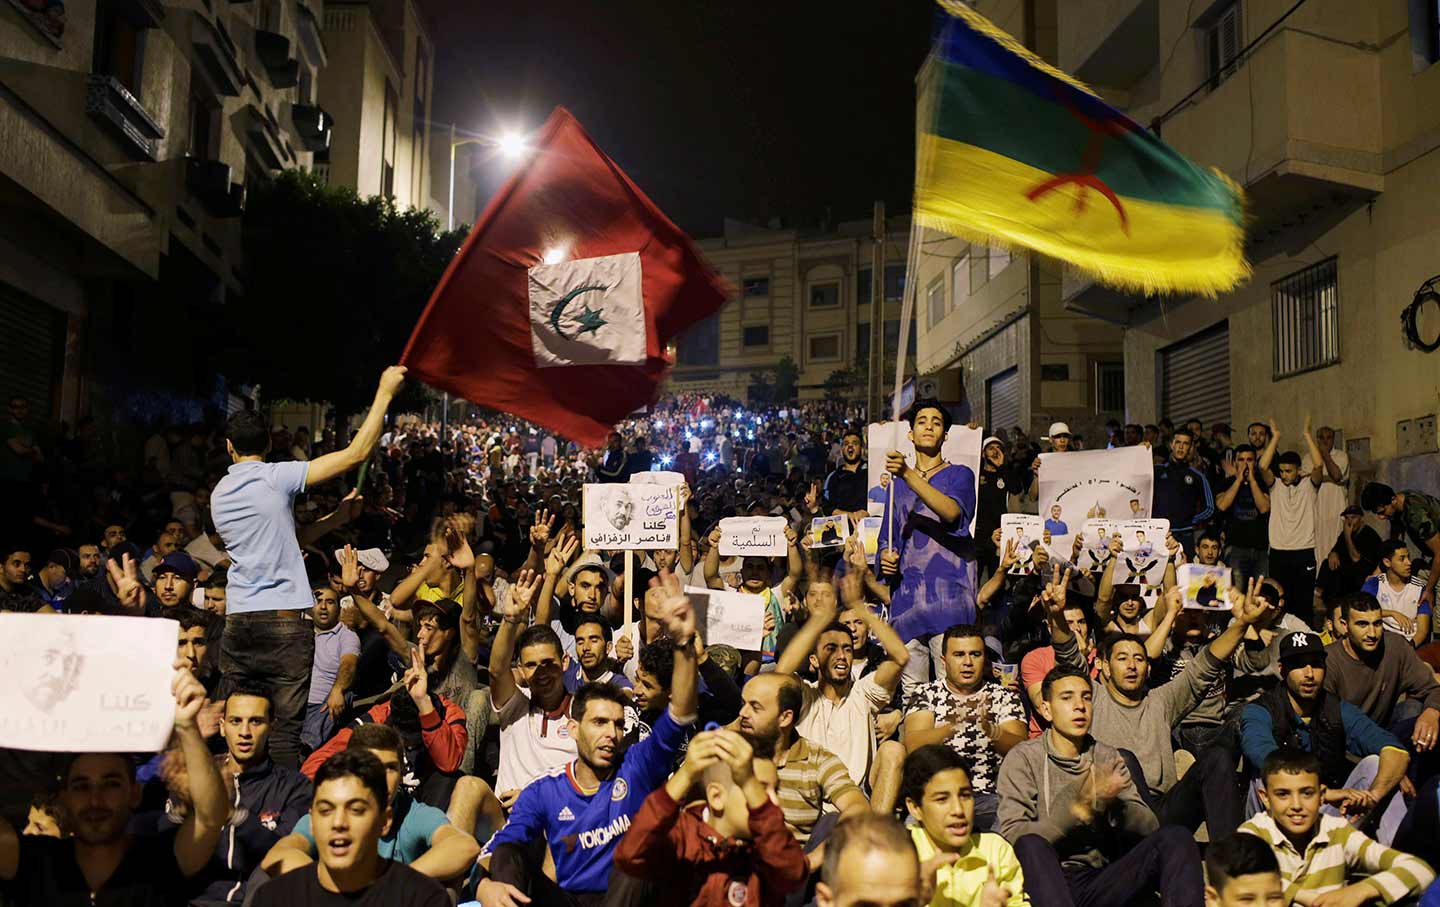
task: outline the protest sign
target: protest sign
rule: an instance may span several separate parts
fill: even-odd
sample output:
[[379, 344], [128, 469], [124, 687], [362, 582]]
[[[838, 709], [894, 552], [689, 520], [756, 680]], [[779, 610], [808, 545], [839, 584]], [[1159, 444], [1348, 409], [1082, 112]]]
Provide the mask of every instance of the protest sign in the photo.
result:
[[844, 547], [849, 537], [849, 516], [841, 515], [813, 518], [810, 533], [810, 548]]
[[879, 537], [883, 517], [875, 516], [862, 519], [860, 527], [860, 531], [864, 548], [864, 552], [868, 558], [872, 558], [878, 553], [879, 543]]
[[154, 752], [164, 748], [172, 730], [175, 702], [171, 692], [178, 626], [174, 620], [88, 615], [52, 615], [0, 613], [0, 663], [9, 682], [0, 689], [0, 747], [57, 752]]
[[760, 651], [764, 635], [764, 597], [745, 593], [686, 586], [685, 591], [695, 612], [697, 625], [705, 628], [702, 638], [705, 645], [730, 645], [742, 651]]
[[786, 521], [783, 517], [728, 517], [722, 519], [719, 524], [721, 532], [720, 553], [721, 557], [738, 556], [785, 556], [788, 551], [788, 543], [785, 535]]
[[1184, 607], [1210, 611], [1224, 611], [1233, 609], [1229, 594], [1231, 586], [1231, 568], [1188, 563], [1177, 567], [1177, 584], [1184, 597]]
[[585, 484], [583, 490], [584, 547], [589, 550], [638, 550], [673, 549], [678, 546], [678, 513], [675, 487], [655, 484]]
[[1120, 521], [1117, 528], [1122, 544], [1113, 575], [1113, 582], [1119, 584], [1136, 584], [1157, 587], [1162, 583], [1168, 558], [1165, 542], [1169, 529], [1169, 521], [1162, 519]]
[[[883, 516], [885, 511], [887, 473], [885, 467], [887, 452], [892, 449], [900, 451], [912, 467], [916, 461], [914, 447], [909, 438], [909, 425], [903, 421], [882, 423], [872, 423], [867, 426], [867, 502], [870, 514], [874, 516]], [[980, 468], [982, 430], [952, 424], [941, 447], [941, 457], [947, 463], [964, 466], [970, 470], [970, 481], [974, 482]], [[974, 532], [974, 514], [972, 514], [969, 529]]]
[[1111, 559], [1110, 548], [1111, 539], [1119, 536], [1119, 521], [1106, 519], [1088, 519], [1081, 530], [1082, 542], [1076, 565], [1079, 569], [1100, 573]]
[[682, 473], [669, 471], [651, 471], [633, 473], [628, 481], [632, 484], [650, 484], [666, 486], [673, 486], [685, 484], [685, 478]]
[[1043, 543], [1043, 521], [1037, 515], [1005, 513], [1001, 517], [1001, 533], [1000, 548], [1002, 552], [1008, 550], [1008, 544], [1013, 541], [1016, 545], [1017, 559], [1008, 572], [1014, 575], [1029, 575], [1035, 572], [1034, 559], [1035, 552]]
[[1038, 512], [1051, 536], [1051, 549], [1069, 555], [1072, 550], [1073, 536], [1090, 519], [1132, 520], [1146, 518], [1150, 514], [1153, 480], [1153, 463], [1151, 450], [1145, 446], [1102, 450], [1040, 454]]

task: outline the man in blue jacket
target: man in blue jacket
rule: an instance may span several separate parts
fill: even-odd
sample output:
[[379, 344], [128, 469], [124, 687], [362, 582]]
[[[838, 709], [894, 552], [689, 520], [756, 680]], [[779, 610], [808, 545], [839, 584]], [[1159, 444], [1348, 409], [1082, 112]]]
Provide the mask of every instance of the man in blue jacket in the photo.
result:
[[1169, 460], [1154, 467], [1152, 506], [1152, 518], [1169, 520], [1171, 533], [1182, 545], [1188, 557], [1193, 559], [1195, 535], [1214, 515], [1214, 497], [1208, 480], [1202, 471], [1191, 465], [1190, 458], [1195, 438], [1188, 428], [1181, 427], [1176, 430], [1171, 440]]

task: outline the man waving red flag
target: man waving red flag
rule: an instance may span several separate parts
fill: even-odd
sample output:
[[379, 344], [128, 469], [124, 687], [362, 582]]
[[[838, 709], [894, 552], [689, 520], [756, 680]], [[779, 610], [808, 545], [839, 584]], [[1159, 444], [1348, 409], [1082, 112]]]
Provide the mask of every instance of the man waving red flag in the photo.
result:
[[401, 360], [411, 375], [429, 385], [543, 425], [582, 444], [599, 447], [614, 424], [654, 400], [669, 364], [663, 356], [668, 342], [687, 327], [719, 310], [732, 290], [707, 266], [691, 242], [595, 144], [571, 113], [558, 107], [542, 128], [529, 159], [492, 200], [442, 278], [416, 326]]

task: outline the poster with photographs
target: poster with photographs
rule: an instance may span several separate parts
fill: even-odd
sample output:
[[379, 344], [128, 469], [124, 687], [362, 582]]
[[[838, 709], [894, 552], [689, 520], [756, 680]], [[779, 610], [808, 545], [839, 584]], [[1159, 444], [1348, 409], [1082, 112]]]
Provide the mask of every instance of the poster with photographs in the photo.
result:
[[1112, 520], [1127, 521], [1147, 518], [1150, 514], [1153, 480], [1152, 451], [1144, 447], [1040, 454], [1039, 513], [1051, 538], [1052, 550], [1070, 555], [1074, 534], [1079, 532], [1088, 520]]
[[1016, 546], [1017, 558], [1007, 572], [1013, 575], [1029, 575], [1035, 572], [1034, 556], [1036, 551], [1044, 542], [1043, 520], [1036, 515], [1007, 513], [1001, 515], [1001, 536], [999, 548], [1001, 552], [1007, 551], [1010, 543], [1014, 542]]
[[784, 517], [728, 517], [720, 520], [719, 527], [721, 531], [719, 550], [722, 557], [739, 556], [785, 556], [789, 550], [785, 532], [787, 524]]
[[[913, 465], [915, 461], [914, 447], [910, 440], [908, 422], [871, 423], [867, 427], [867, 499], [870, 515], [884, 517], [888, 479], [885, 464], [888, 451], [894, 449], [904, 453], [909, 464]], [[973, 490], [980, 466], [981, 445], [983, 430], [952, 424], [941, 447], [941, 457], [945, 462], [965, 467], [969, 470], [969, 479]], [[974, 531], [974, 514], [969, 529]]]
[[1112, 539], [1119, 537], [1119, 521], [1104, 519], [1090, 519], [1085, 522], [1081, 531], [1082, 542], [1076, 561], [1076, 566], [1081, 570], [1087, 570], [1097, 574], [1103, 571], [1111, 559], [1110, 544]]
[[678, 518], [676, 487], [656, 484], [593, 483], [583, 486], [583, 543], [586, 550], [640, 550], [675, 549], [678, 545]]
[[1177, 584], [1184, 596], [1184, 607], [1209, 611], [1230, 611], [1233, 605], [1229, 596], [1231, 585], [1231, 568], [1187, 563], [1177, 567]]
[[0, 615], [0, 662], [9, 681], [0, 692], [0, 747], [38, 751], [152, 753], [165, 747], [173, 726], [175, 703], [171, 690], [178, 624], [172, 620], [90, 615], [48, 615], [5, 612]]
[[1116, 559], [1113, 582], [1117, 584], [1135, 584], [1157, 588], [1162, 584], [1168, 557], [1165, 540], [1169, 532], [1169, 521], [1161, 519], [1121, 521], [1117, 527], [1123, 548]]
[[843, 547], [848, 540], [850, 533], [850, 521], [848, 516], [842, 514], [831, 516], [817, 517], [812, 520], [809, 538], [809, 547], [813, 549]]

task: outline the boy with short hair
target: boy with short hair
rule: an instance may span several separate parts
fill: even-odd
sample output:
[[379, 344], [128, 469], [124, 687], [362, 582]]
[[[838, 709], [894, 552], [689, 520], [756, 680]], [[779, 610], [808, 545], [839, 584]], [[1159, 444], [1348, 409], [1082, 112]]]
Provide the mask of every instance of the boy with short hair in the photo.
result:
[[1284, 886], [1285, 902], [1312, 903], [1316, 896], [1330, 893], [1324, 902], [1331, 907], [1356, 906], [1375, 900], [1388, 904], [1406, 897], [1416, 897], [1435, 879], [1435, 872], [1421, 859], [1381, 845], [1360, 831], [1344, 818], [1319, 811], [1327, 789], [1321, 780], [1321, 764], [1314, 754], [1284, 747], [1272, 753], [1264, 762], [1260, 797], [1266, 811], [1243, 824], [1239, 831], [1260, 837], [1274, 849]]
[[1205, 893], [1207, 907], [1284, 907], [1288, 903], [1283, 893], [1283, 884], [1275, 854], [1264, 841], [1251, 834], [1234, 834], [1208, 846], [1205, 858], [1207, 882]]

